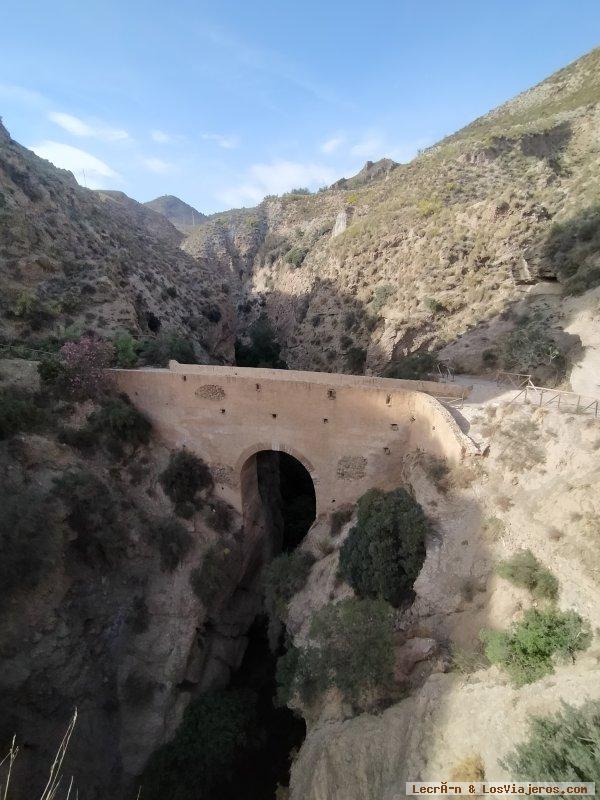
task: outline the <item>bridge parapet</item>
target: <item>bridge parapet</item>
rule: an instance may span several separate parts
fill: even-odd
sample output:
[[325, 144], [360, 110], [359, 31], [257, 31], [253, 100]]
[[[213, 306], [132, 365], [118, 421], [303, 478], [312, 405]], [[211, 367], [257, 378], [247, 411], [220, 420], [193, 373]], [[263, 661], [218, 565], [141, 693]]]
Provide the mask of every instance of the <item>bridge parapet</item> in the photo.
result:
[[199, 455], [211, 466], [220, 493], [241, 512], [241, 474], [248, 459], [261, 450], [286, 451], [300, 460], [307, 468], [314, 480], [317, 499], [317, 514], [328, 513], [346, 503], [352, 503], [372, 486], [388, 490], [399, 484], [406, 455], [419, 449], [458, 463], [474, 446], [462, 432], [450, 412], [432, 394], [448, 396], [450, 387], [458, 397], [465, 387], [422, 381], [407, 381], [374, 377], [295, 371], [233, 367], [186, 365], [171, 361], [168, 369], [114, 370], [116, 383], [151, 420], [160, 438], [169, 448], [185, 447]]

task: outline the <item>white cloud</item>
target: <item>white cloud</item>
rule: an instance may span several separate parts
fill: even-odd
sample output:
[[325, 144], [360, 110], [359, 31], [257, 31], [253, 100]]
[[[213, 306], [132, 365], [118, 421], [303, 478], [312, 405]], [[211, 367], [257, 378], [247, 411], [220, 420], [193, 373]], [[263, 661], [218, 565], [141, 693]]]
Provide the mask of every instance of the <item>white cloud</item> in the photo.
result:
[[213, 133], [205, 133], [201, 135], [202, 139], [216, 142], [218, 146], [227, 149], [233, 149], [239, 146], [239, 140], [236, 136]]
[[106, 163], [89, 153], [73, 146], [48, 140], [46, 140], [29, 148], [39, 156], [50, 161], [56, 166], [71, 171], [79, 183], [92, 189], [101, 188], [106, 188], [108, 184], [119, 180], [119, 175]]
[[315, 189], [323, 185], [331, 183], [335, 179], [335, 175], [330, 168], [322, 164], [294, 162], [285, 160], [276, 160], [267, 164], [255, 164], [250, 167], [244, 182], [236, 186], [224, 190], [218, 194], [218, 199], [231, 206], [250, 205], [258, 203], [268, 194], [281, 194], [294, 188], [305, 187]]
[[169, 163], [159, 158], [153, 157], [142, 158], [142, 162], [145, 167], [152, 172], [159, 174], [166, 174], [172, 170], [172, 165]]
[[152, 130], [151, 133], [151, 137], [155, 142], [160, 143], [168, 143], [172, 141], [173, 137], [169, 134], [165, 133], [164, 131], [158, 130]]
[[378, 135], [372, 134], [351, 147], [350, 151], [353, 155], [366, 158], [375, 159], [381, 158], [384, 145], [383, 139]]
[[74, 136], [95, 138], [107, 141], [118, 141], [130, 138], [126, 130], [115, 128], [107, 127], [103, 125], [92, 125], [73, 115], [60, 112], [50, 112], [48, 115], [49, 119], [66, 131]]
[[345, 138], [341, 136], [332, 137], [321, 144], [320, 149], [323, 153], [330, 154], [338, 150], [345, 143]]
[[47, 106], [49, 101], [43, 95], [36, 91], [28, 89], [19, 85], [0, 83], [0, 98], [14, 101], [26, 106], [37, 108]]

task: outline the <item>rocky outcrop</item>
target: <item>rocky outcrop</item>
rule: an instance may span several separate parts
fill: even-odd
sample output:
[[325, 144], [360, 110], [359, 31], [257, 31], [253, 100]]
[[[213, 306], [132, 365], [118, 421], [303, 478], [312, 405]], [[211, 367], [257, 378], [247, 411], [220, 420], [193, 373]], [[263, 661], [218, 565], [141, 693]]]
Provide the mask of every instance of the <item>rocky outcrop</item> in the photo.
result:
[[0, 148], [0, 340], [26, 342], [35, 349], [37, 340], [64, 339], [66, 329], [71, 337], [89, 329], [109, 338], [117, 331], [128, 330], [141, 337], [168, 330], [190, 339], [202, 360], [232, 361], [235, 332], [235, 313], [231, 300], [214, 270], [180, 251], [181, 234], [163, 217], [119, 192], [95, 192], [79, 187], [71, 174], [48, 163], [14, 142], [3, 129]]

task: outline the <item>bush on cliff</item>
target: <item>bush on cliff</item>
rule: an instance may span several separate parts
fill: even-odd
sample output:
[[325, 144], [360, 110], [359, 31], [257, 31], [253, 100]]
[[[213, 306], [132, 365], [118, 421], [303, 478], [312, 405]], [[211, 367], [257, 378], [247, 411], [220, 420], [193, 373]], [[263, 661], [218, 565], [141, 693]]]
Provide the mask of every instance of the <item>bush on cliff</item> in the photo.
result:
[[274, 558], [264, 571], [264, 589], [266, 610], [270, 617], [285, 621], [287, 610], [287, 605], [293, 596], [303, 588], [316, 558], [306, 551], [296, 550], [289, 553], [284, 553]]
[[480, 636], [485, 648], [485, 654], [489, 661], [504, 668], [516, 686], [532, 683], [549, 674], [554, 673], [554, 661], [556, 657], [564, 659], [573, 658], [576, 652], [587, 649], [592, 639], [589, 625], [574, 611], [561, 612], [554, 609], [543, 611], [533, 608], [526, 611], [522, 619], [512, 625], [509, 631], [482, 630]]
[[535, 717], [531, 720], [529, 738], [514, 749], [504, 760], [504, 766], [516, 780], [545, 781], [594, 781], [598, 785], [600, 781], [600, 700], [595, 700], [587, 703], [579, 708], [564, 704], [562, 710], [554, 715], [543, 717]]
[[357, 525], [352, 528], [340, 551], [339, 571], [360, 597], [381, 598], [397, 607], [410, 592], [425, 560], [425, 539], [430, 527], [421, 506], [403, 488], [386, 493], [373, 488], [360, 498], [357, 508]]
[[390, 362], [384, 370], [384, 376], [390, 378], [410, 380], [422, 380], [427, 379], [428, 375], [436, 371], [438, 364], [438, 359], [433, 353], [427, 352], [416, 352], [397, 360]]
[[91, 432], [109, 437], [121, 443], [126, 443], [136, 446], [149, 443], [151, 428], [151, 423], [144, 414], [139, 411], [124, 397], [114, 397], [104, 401], [99, 409], [88, 416], [88, 427]]
[[165, 571], [171, 572], [175, 570], [192, 548], [193, 540], [191, 535], [177, 520], [170, 518], [158, 520], [149, 528], [149, 540], [156, 545], [159, 551], [161, 560], [161, 568]]
[[308, 644], [305, 648], [291, 648], [280, 661], [278, 668], [278, 699], [283, 704], [288, 703], [297, 692], [304, 703], [310, 702], [320, 693], [336, 687], [345, 699], [366, 708], [372, 699], [391, 688], [393, 681], [394, 653], [393, 632], [393, 609], [383, 600], [362, 600], [350, 598], [326, 606], [313, 614], [310, 626]]
[[186, 450], [183, 449], [171, 454], [168, 466], [160, 476], [160, 482], [165, 492], [173, 502], [177, 504], [189, 502], [193, 502], [199, 489], [212, 488], [213, 482], [211, 473], [207, 465], [200, 458]]
[[151, 758], [142, 778], [142, 797], [148, 800], [211, 800], [233, 796], [238, 767], [251, 756], [253, 749], [259, 749], [262, 739], [258, 723], [256, 694], [239, 688], [206, 693], [191, 702], [184, 712], [183, 720], [172, 741], [158, 749]]
[[192, 342], [171, 331], [162, 333], [154, 338], [145, 339], [140, 346], [140, 358], [147, 365], [162, 367], [167, 367], [171, 359], [183, 364], [194, 364], [198, 362]]
[[277, 340], [277, 335], [267, 315], [263, 313], [250, 327], [248, 332], [249, 344], [237, 340], [235, 346], [236, 365], [247, 367], [265, 367], [285, 369], [287, 365], [280, 359], [281, 347]]
[[77, 537], [70, 544], [89, 565], [105, 567], [113, 565], [125, 552], [127, 537], [120, 517], [117, 513], [116, 499], [109, 487], [92, 473], [85, 470], [69, 470], [55, 480], [54, 494], [62, 500], [67, 510], [66, 521]]
[[553, 600], [557, 597], [559, 585], [557, 579], [552, 572], [541, 564], [529, 549], [519, 551], [510, 558], [499, 563], [497, 573], [514, 584], [528, 589], [536, 599], [548, 599]]
[[63, 540], [62, 529], [55, 518], [48, 499], [35, 489], [15, 485], [5, 481], [0, 488], [0, 568], [0, 605], [4, 604], [17, 589], [33, 589], [48, 571], [53, 568], [60, 558]]
[[17, 433], [34, 429], [41, 425], [45, 419], [45, 415], [35, 402], [33, 397], [28, 393], [11, 388], [0, 389], [0, 440], [7, 438]]

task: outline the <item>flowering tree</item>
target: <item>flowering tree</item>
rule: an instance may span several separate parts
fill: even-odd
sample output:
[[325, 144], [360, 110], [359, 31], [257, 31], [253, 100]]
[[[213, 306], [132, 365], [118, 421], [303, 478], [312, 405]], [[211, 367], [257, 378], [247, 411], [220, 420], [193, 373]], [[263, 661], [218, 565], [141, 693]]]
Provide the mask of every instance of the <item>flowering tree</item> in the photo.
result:
[[68, 342], [63, 345], [59, 352], [61, 364], [63, 368], [64, 385], [67, 393], [75, 399], [80, 400], [97, 397], [108, 388], [109, 378], [106, 370], [114, 360], [114, 349], [111, 344], [100, 339], [90, 336], [85, 336], [76, 342]]

